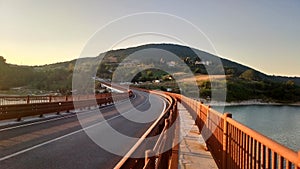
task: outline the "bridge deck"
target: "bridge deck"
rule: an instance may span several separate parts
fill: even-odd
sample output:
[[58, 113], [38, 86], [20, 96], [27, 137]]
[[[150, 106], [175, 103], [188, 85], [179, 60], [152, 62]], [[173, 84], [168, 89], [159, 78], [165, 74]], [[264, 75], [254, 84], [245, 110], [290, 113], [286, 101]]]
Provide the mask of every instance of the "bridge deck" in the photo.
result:
[[216, 169], [218, 168], [210, 152], [206, 151], [206, 147], [205, 142], [198, 129], [194, 121], [189, 113], [184, 107], [182, 104], [178, 103], [178, 109], [180, 116], [180, 128], [181, 132], [180, 138], [183, 138], [180, 144], [179, 153], [179, 168], [182, 169]]

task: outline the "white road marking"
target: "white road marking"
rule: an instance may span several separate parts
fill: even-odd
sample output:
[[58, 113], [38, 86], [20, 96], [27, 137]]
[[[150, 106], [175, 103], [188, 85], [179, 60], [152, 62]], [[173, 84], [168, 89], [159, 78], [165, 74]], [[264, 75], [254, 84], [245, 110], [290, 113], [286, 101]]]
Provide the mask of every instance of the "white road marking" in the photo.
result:
[[[32, 150], [43, 146], [56, 141], [60, 140], [69, 136], [71, 136], [80, 132], [87, 129], [94, 127], [98, 125], [100, 125], [105, 122], [105, 121], [102, 121], [100, 122], [87, 127], [81, 129], [70, 133], [53, 139], [36, 145], [29, 148], [24, 149], [20, 151], [14, 153], [0, 158], [0, 162], [16, 156], [27, 152]], [[130, 110], [123, 113], [108, 119], [106, 121], [109, 121], [119, 117], [123, 115], [124, 114], [130, 113], [133, 109]], [[163, 101], [164, 105], [163, 112], [165, 108], [166, 107], [165, 102], [161, 97], [157, 97]], [[147, 103], [147, 100], [141, 104], [136, 107], [139, 107]]]

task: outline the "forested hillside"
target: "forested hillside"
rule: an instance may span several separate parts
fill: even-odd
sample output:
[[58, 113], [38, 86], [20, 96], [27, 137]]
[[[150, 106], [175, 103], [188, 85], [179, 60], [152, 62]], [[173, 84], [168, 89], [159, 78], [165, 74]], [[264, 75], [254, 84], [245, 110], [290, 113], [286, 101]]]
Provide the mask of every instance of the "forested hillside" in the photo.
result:
[[0, 90], [7, 90], [11, 88], [20, 87], [32, 88], [34, 89], [52, 91], [63, 93], [67, 93], [71, 88], [72, 72], [73, 70], [72, 63], [67, 62], [58, 64], [56, 64], [60, 66], [42, 66], [38, 67], [34, 66], [19, 66], [15, 65], [7, 64], [4, 58], [0, 56]]
[[[195, 75], [206, 75], [209, 68], [211, 75], [219, 75], [225, 73], [227, 78], [226, 80], [218, 83], [226, 83], [227, 87], [227, 101], [239, 101], [253, 99], [258, 99], [266, 101], [287, 102], [295, 102], [300, 101], [300, 77], [284, 77], [267, 75], [249, 67], [219, 57], [206, 52], [184, 46], [169, 44], [149, 44], [140, 46], [117, 50], [109, 51], [98, 56], [89, 58], [80, 58], [81, 66], [80, 71], [85, 70], [89, 71], [91, 68], [96, 66], [97, 71], [96, 75], [101, 78], [107, 79], [111, 79], [114, 71], [122, 64], [134, 68], [141, 64], [145, 65], [158, 64], [167, 68], [170, 67], [175, 70], [184, 72], [186, 68], [171, 59], [161, 60], [155, 60], [150, 56], [143, 56], [146, 63], [140, 63], [133, 61], [124, 61], [128, 56], [138, 51], [145, 49], [161, 49], [169, 52], [180, 58], [189, 68]], [[30, 88], [39, 90], [54, 91], [63, 94], [68, 94], [72, 89], [72, 77], [75, 65], [77, 60], [41, 66], [22, 66], [7, 64], [4, 57], [0, 57], [0, 90], [6, 90], [18, 87]], [[156, 84], [156, 88], [165, 90], [167, 86], [162, 85], [173, 83], [168, 73], [158, 70], [151, 69], [137, 74], [132, 80], [132, 82], [150, 82], [154, 80], [161, 80], [160, 86]], [[200, 95], [205, 98], [211, 95], [210, 81], [203, 80], [198, 82], [200, 90]], [[223, 66], [217, 64], [217, 60], [221, 60]], [[87, 77], [87, 79], [92, 79], [92, 77]], [[100, 64], [100, 58], [102, 61]], [[129, 73], [125, 71], [123, 73]]]

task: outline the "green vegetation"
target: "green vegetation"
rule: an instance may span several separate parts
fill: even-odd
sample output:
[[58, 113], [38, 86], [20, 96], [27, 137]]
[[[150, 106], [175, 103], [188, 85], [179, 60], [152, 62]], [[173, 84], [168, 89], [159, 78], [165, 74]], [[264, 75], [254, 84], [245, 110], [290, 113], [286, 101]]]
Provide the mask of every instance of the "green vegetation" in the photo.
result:
[[[226, 85], [227, 95], [226, 102], [237, 102], [249, 100], [260, 100], [266, 102], [291, 103], [300, 101], [300, 86], [295, 85], [294, 81], [290, 80], [284, 83], [280, 83], [268, 81], [263, 81], [258, 78], [254, 70], [247, 70], [237, 77], [229, 76], [228, 75], [226, 80], [215, 80], [211, 82], [206, 80], [198, 82], [200, 94], [200, 97], [204, 99], [211, 98], [211, 94], [212, 90], [211, 87], [213, 82], [214, 88], [221, 89]], [[156, 89], [166, 91], [168, 87], [173, 90], [171, 92], [180, 93], [179, 88], [174, 80], [169, 80], [164, 77], [171, 77], [166, 73], [161, 71], [155, 70], [146, 70], [140, 73], [133, 79], [137, 79], [140, 81], [147, 82], [138, 86], [147, 89]], [[152, 83], [152, 81], [157, 79], [162, 81], [159, 83]]]
[[[74, 71], [80, 71], [89, 72], [95, 68], [97, 77], [105, 79], [113, 79], [113, 73], [118, 69], [123, 73], [122, 76], [129, 77], [134, 73], [133, 83], [144, 82], [139, 86], [144, 88], [153, 89], [166, 90], [171, 88], [173, 92], [179, 92], [179, 88], [171, 75], [166, 72], [164, 72], [170, 70], [184, 74], [190, 71], [195, 74], [199, 74], [206, 75], [209, 69], [210, 75], [221, 75], [225, 73], [227, 77], [226, 81], [224, 80], [216, 80], [212, 82], [205, 80], [198, 81], [200, 95], [203, 99], [211, 97], [211, 84], [215, 87], [221, 88], [227, 85], [227, 101], [240, 101], [252, 99], [267, 101], [288, 103], [300, 101], [300, 78], [296, 77], [290, 77], [270, 76], [257, 71], [251, 68], [242, 65], [210, 54], [202, 51], [183, 46], [170, 44], [150, 44], [131, 48], [111, 51], [93, 58], [83, 58], [79, 60], [82, 64]], [[57, 92], [63, 94], [68, 94], [72, 89], [72, 79], [75, 65], [78, 60], [41, 66], [20, 66], [7, 64], [5, 58], [0, 55], [0, 90], [6, 90], [16, 88], [29, 89], [36, 90]], [[138, 51], [150, 48], [160, 49], [169, 52], [179, 57], [180, 61], [172, 60], [172, 58], [166, 58], [157, 60], [149, 54], [149, 56], [142, 56], [144, 63], [139, 63], [137, 60], [123, 61], [128, 56]], [[87, 72], [81, 83], [90, 83], [91, 78]], [[147, 69], [145, 71], [137, 72], [142, 67]], [[217, 64], [217, 60], [221, 60], [223, 66]], [[122, 81], [123, 77], [116, 77], [116, 80]], [[159, 83], [155, 83], [154, 80], [159, 80]], [[118, 64], [123, 62], [123, 67]], [[160, 71], [161, 66], [165, 71]], [[159, 67], [153, 69], [153, 65]], [[185, 87], [188, 88], [188, 84], [184, 84]]]
[[0, 56], [0, 75], [1, 73], [0, 80], [0, 90], [7, 90], [14, 87], [17, 87], [25, 85], [29, 83], [33, 80], [33, 76], [30, 75], [33, 75], [35, 73], [33, 68], [32, 67], [24, 66], [19, 66], [11, 65], [7, 64], [5, 59], [3, 58], [5, 57]]
[[247, 70], [240, 75], [239, 78], [249, 81], [256, 81], [261, 79], [257, 76], [256, 75], [254, 70], [250, 69]]
[[165, 72], [160, 70], [154, 69], [148, 69], [148, 70], [140, 72], [133, 78], [131, 82], [135, 83], [136, 82], [144, 82], [156, 80], [163, 79], [167, 80], [165, 76], [169, 74]]
[[227, 84], [227, 101], [231, 102], [232, 101], [239, 101], [252, 99], [256, 99], [268, 102], [276, 102], [287, 103], [296, 102], [300, 100], [300, 87], [293, 84], [291, 85], [289, 80], [285, 83], [278, 83], [267, 81], [252, 81], [236, 78], [229, 78]]
[[40, 90], [53, 91], [65, 94], [69, 92], [71, 88], [72, 74], [72, 70], [68, 67], [63, 67], [51, 69], [46, 66], [42, 67], [21, 66], [11, 65], [6, 63], [4, 58], [0, 55], [0, 74], [1, 72], [0, 81], [0, 90], [8, 90], [12, 88], [21, 87], [36, 89]]

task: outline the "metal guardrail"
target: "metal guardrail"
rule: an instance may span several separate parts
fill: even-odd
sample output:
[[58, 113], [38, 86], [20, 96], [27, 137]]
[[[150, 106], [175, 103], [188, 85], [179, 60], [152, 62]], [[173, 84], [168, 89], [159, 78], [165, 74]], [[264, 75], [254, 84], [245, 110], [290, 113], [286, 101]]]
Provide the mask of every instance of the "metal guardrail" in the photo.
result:
[[[170, 110], [170, 114], [168, 118], [166, 119], [165, 120], [164, 127], [160, 134], [158, 139], [153, 148], [154, 149], [150, 149], [145, 152], [145, 164], [143, 168], [143, 169], [164, 168], [169, 168], [172, 164], [174, 168], [174, 163], [178, 165], [174, 160], [178, 161], [179, 160], [173, 158], [173, 162], [169, 160], [171, 160], [173, 150], [171, 149], [168, 150], [163, 152], [170, 147], [173, 147], [173, 143], [178, 143], [174, 140], [175, 136], [176, 128], [170, 128], [173, 122], [173, 125], [176, 121], [177, 116], [178, 118], [177, 104], [175, 99], [174, 109]], [[157, 154], [157, 152], [162, 152], [164, 153], [162, 153], [155, 157], [153, 157], [153, 154]], [[172, 134], [168, 134], [167, 130], [174, 130], [170, 132]], [[174, 124], [178, 126], [180, 124]], [[178, 128], [177, 131], [179, 131]]]
[[[178, 139], [178, 134], [175, 133], [180, 130], [178, 130], [179, 124], [175, 124], [176, 128], [170, 129], [170, 127], [175, 121], [178, 115], [177, 106], [177, 101], [171, 97], [161, 92], [144, 90], [142, 89], [135, 89], [140, 90], [154, 94], [159, 95], [167, 99], [168, 103], [169, 102], [167, 107], [161, 115], [151, 126], [131, 149], [119, 162], [114, 168], [140, 168], [149, 169], [172, 168], [178, 168], [178, 146], [174, 140]], [[130, 156], [135, 153], [145, 153], [145, 158], [131, 158]], [[158, 140], [145, 141], [146, 138], [156, 136], [159, 135]], [[173, 148], [161, 153], [160, 153], [166, 147], [164, 146], [173, 147]], [[170, 132], [165, 132], [168, 130], [173, 130]]]
[[109, 97], [110, 93], [103, 93], [105, 94], [91, 95], [76, 95], [58, 96], [45, 95], [41, 96], [0, 96], [0, 105], [6, 105], [23, 104], [42, 103], [60, 102], [65, 101], [76, 101], [94, 99], [95, 97], [100, 98]]
[[65, 96], [63, 100], [55, 98], [50, 97], [47, 102], [40, 99], [42, 97], [30, 97], [29, 100], [35, 100], [35, 102], [28, 102], [21, 104], [16, 104], [0, 105], [0, 120], [14, 119], [21, 120], [21, 118], [29, 116], [34, 116], [38, 115], [42, 117], [44, 113], [45, 114], [53, 113], [57, 112], [58, 113], [64, 111], [69, 111], [75, 109], [74, 104], [76, 104], [76, 108], [81, 108], [95, 106], [95, 100], [98, 105], [107, 104], [116, 101], [128, 98], [128, 93], [117, 94], [111, 95], [111, 93], [104, 93], [106, 94], [92, 95], [87, 95], [69, 96]]
[[187, 108], [194, 118], [199, 130], [206, 141], [209, 150], [212, 154], [217, 164], [220, 169], [236, 169], [234, 168], [242, 169], [246, 168], [261, 169], [300, 169], [300, 151], [296, 152], [268, 138], [260, 133], [249, 128], [231, 118], [233, 116], [228, 113], [222, 114], [214, 110], [198, 101], [176, 94], [171, 95], [175, 97]]

